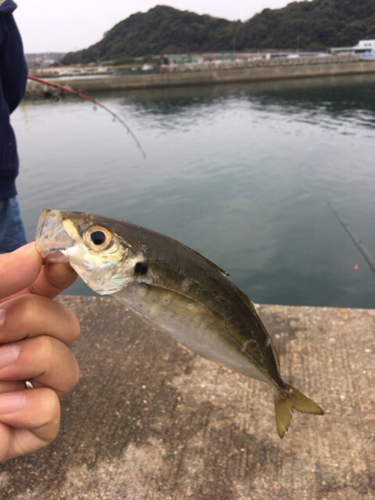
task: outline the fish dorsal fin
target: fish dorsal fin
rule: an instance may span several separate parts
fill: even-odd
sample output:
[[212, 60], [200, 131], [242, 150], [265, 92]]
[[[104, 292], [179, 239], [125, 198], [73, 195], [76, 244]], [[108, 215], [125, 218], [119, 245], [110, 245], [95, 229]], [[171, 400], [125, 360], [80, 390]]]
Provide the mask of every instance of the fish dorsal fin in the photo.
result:
[[194, 249], [190, 249], [191, 251], [205, 261], [205, 262], [216, 270], [220, 272], [221, 274], [225, 276], [229, 276], [229, 273], [228, 273], [216, 264], [211, 261], [201, 254], [195, 250]]

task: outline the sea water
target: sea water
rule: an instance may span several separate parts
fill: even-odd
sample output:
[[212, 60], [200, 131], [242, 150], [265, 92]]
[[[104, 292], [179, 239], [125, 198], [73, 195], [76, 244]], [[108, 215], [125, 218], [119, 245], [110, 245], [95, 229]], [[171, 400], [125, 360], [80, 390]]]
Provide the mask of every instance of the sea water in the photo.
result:
[[[230, 278], [256, 302], [284, 304], [375, 308], [375, 275], [327, 204], [331, 203], [370, 252], [375, 257], [375, 75], [230, 85], [155, 89], [96, 94], [97, 98], [121, 116], [136, 135], [146, 153], [146, 160], [125, 128], [99, 108], [79, 99], [66, 97], [58, 101], [25, 101], [12, 117], [18, 141], [21, 168], [18, 180], [19, 198], [29, 239], [33, 239], [39, 214], [44, 207], [92, 212], [125, 219], [172, 236], [200, 252], [230, 273]], [[69, 293], [87, 293], [88, 289], [79, 282]]]

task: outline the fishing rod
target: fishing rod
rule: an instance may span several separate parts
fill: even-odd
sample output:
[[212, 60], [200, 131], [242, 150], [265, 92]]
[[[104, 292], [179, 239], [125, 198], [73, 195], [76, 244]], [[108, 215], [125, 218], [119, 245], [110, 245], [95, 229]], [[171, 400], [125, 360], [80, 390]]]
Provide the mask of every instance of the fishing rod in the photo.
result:
[[39, 83], [53, 87], [61, 91], [70, 93], [76, 96], [94, 103], [94, 104], [103, 109], [107, 112], [112, 115], [112, 117], [123, 125], [133, 138], [145, 159], [146, 157], [145, 153], [142, 147], [137, 138], [130, 128], [120, 116], [99, 101], [94, 98], [83, 93], [66, 86], [58, 84], [54, 82], [37, 77], [32, 75], [28, 75], [28, 79], [35, 81]]
[[331, 209], [334, 214], [341, 224], [352, 240], [357, 248], [360, 252], [370, 267], [375, 274], [375, 260], [371, 253], [368, 250], [361, 240], [356, 236], [350, 228], [348, 223], [344, 221], [340, 215], [333, 207], [330, 202], [326, 202]]

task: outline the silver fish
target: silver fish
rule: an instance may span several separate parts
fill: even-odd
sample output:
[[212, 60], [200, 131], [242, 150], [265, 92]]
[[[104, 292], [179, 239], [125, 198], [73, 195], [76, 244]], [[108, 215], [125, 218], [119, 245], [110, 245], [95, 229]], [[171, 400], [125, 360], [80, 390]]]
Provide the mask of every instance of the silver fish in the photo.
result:
[[272, 340], [249, 298], [226, 277], [226, 272], [192, 249], [169, 237], [128, 222], [85, 213], [53, 210], [45, 210], [40, 217], [37, 230], [36, 247], [42, 256], [49, 262], [68, 261], [82, 279], [97, 293], [113, 296], [153, 325], [157, 327], [196, 353], [236, 371], [267, 383], [274, 389], [274, 396], [277, 432], [282, 439], [289, 427], [293, 410], [320, 415], [325, 413], [315, 402], [281, 379], [279, 356]]

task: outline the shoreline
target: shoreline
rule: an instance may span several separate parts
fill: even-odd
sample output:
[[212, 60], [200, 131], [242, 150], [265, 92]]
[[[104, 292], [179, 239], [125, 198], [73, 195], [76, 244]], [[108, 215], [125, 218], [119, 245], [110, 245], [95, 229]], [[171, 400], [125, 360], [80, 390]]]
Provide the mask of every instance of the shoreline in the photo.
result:
[[[171, 87], [209, 85], [291, 79], [368, 74], [375, 73], [375, 59], [351, 59], [346, 61], [334, 62], [323, 62], [305, 63], [290, 61], [286, 64], [253, 66], [238, 68], [212, 69], [196, 71], [179, 71], [131, 75], [94, 76], [50, 78], [50, 80], [58, 84], [70, 86], [83, 92], [100, 92]], [[25, 98], [58, 97], [60, 92], [56, 89], [29, 80]]]

